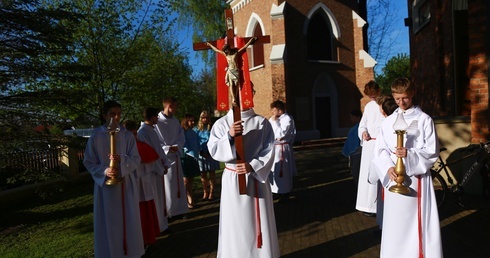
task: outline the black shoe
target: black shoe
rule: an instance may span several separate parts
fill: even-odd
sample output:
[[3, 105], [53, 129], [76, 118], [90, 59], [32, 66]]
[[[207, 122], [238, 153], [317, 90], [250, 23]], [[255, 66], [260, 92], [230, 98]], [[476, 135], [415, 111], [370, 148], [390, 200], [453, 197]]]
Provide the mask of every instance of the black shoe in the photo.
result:
[[363, 212], [364, 215], [368, 217], [375, 217], [376, 215], [376, 213]]

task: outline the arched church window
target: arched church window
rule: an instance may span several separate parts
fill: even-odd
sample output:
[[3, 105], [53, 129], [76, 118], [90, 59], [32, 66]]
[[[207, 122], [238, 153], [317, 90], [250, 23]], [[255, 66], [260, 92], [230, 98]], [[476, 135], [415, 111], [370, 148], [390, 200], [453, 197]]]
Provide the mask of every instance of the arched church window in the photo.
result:
[[[263, 44], [253, 44], [252, 46], [247, 49], [248, 53], [249, 63], [250, 68], [257, 67], [263, 65], [264, 65], [264, 49]], [[253, 32], [253, 36], [257, 37], [259, 36], [263, 36], [262, 30], [260, 25], [258, 24], [260, 23], [256, 23]]]
[[317, 12], [312, 16], [308, 25], [307, 34], [308, 60], [318, 60], [337, 61], [336, 52], [335, 42], [335, 38], [332, 33], [331, 25], [327, 16], [322, 12]]

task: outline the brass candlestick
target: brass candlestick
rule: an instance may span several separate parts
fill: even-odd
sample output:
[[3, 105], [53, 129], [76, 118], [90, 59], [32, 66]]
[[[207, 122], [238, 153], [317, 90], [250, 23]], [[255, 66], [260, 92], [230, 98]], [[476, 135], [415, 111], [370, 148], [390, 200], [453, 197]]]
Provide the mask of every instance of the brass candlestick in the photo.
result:
[[[395, 181], [397, 185], [390, 186], [389, 191], [394, 193], [405, 194], [405, 195], [410, 193], [410, 188], [404, 185], [403, 184], [405, 176], [405, 168], [402, 157], [398, 157], [395, 167], [395, 173], [398, 175]], [[397, 147], [399, 148], [404, 146], [403, 142], [404, 138], [404, 134], [406, 133], [406, 129], [408, 126], [405, 121], [403, 117], [403, 112], [399, 112], [394, 125], [395, 132], [397, 135]]]
[[[108, 128], [110, 136], [110, 154], [112, 155], [116, 154], [116, 135], [119, 131], [119, 129], [116, 122], [111, 118], [111, 120], [108, 126]], [[107, 185], [114, 185], [118, 184], [122, 182], [122, 178], [115, 176], [111, 177], [108, 177], [108, 178], [105, 183]], [[118, 165], [116, 161], [112, 159], [111, 158], [109, 165], [110, 168], [118, 169]]]
[[[410, 193], [410, 188], [404, 185], [403, 185], [405, 174], [405, 168], [402, 157], [398, 157], [397, 160], [395, 167], [395, 172], [397, 175], [397, 177], [395, 181], [397, 185], [390, 186], [389, 191], [396, 193], [402, 194], [406, 194]], [[395, 132], [397, 135], [397, 147], [403, 147], [403, 141], [404, 135], [406, 131], [402, 130], [396, 130]]]

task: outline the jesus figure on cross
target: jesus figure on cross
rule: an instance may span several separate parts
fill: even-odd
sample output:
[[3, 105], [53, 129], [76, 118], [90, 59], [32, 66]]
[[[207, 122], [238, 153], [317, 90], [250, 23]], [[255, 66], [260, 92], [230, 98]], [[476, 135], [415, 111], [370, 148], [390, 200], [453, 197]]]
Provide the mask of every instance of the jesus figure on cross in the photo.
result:
[[237, 105], [235, 95], [236, 97], [239, 91], [239, 87], [238, 87], [240, 79], [240, 68], [238, 67], [236, 58], [238, 54], [245, 50], [248, 46], [254, 43], [257, 39], [257, 37], [252, 37], [243, 47], [239, 49], [230, 47], [228, 44], [223, 45], [222, 50], [220, 50], [210, 43], [208, 42], [204, 43], [216, 52], [225, 56], [228, 66], [227, 64], [225, 79], [225, 84], [230, 88], [229, 92], [230, 92], [233, 105]]

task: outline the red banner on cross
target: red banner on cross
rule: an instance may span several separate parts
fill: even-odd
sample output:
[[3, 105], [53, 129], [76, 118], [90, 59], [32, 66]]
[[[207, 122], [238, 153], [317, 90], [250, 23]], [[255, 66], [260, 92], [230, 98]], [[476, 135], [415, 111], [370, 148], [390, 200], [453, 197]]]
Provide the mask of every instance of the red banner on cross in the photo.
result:
[[[237, 54], [237, 66], [240, 70], [240, 84], [241, 88], [240, 95], [241, 105], [242, 109], [246, 109], [254, 107], [253, 101], [253, 97], [252, 86], [251, 86], [249, 69], [247, 52], [243, 51]], [[227, 61], [225, 56], [217, 53], [217, 111], [225, 111], [229, 109], [229, 91], [231, 88], [227, 86], [225, 81], [226, 75], [226, 69], [228, 65]], [[245, 45], [245, 38], [235, 37], [235, 46], [238, 50]], [[216, 47], [221, 50], [225, 43], [225, 39], [217, 40]]]

